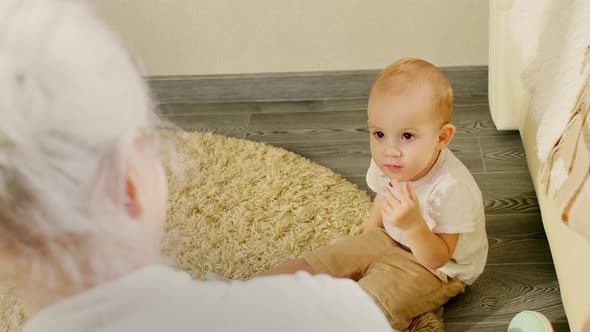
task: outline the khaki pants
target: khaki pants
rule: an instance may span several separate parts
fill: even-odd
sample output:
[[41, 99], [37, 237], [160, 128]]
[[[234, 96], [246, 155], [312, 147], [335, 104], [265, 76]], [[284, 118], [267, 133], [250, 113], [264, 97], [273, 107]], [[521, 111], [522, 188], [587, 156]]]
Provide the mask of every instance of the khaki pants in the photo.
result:
[[303, 256], [304, 260], [313, 267], [317, 273], [329, 275], [340, 278], [349, 278], [355, 280], [373, 299], [383, 311], [395, 330], [403, 330], [409, 326], [413, 318], [419, 315], [438, 308], [450, 299], [465, 290], [465, 284], [454, 278], [449, 278], [442, 272], [429, 269], [420, 264], [409, 250], [396, 242], [383, 229], [375, 228], [363, 234], [342, 239], [332, 244], [314, 251]]

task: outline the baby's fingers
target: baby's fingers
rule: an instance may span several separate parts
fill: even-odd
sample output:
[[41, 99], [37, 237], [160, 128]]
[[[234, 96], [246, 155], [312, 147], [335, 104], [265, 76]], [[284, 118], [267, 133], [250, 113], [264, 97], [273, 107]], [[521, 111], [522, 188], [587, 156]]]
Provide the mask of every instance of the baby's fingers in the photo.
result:
[[385, 203], [381, 205], [381, 212], [382, 214], [386, 214], [388, 215], [392, 213], [394, 209], [390, 204]]
[[399, 204], [399, 202], [397, 198], [392, 194], [387, 186], [383, 188], [383, 199], [384, 203], [392, 206], [393, 207], [394, 207]]
[[413, 187], [410, 182], [407, 182], [406, 186], [405, 186], [411, 200], [416, 201], [416, 195]]

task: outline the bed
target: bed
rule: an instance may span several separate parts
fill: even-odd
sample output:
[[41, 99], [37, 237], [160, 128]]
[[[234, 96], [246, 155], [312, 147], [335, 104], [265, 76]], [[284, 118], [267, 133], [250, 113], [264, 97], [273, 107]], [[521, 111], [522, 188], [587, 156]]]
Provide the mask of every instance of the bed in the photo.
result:
[[499, 130], [516, 129], [520, 131], [530, 173], [534, 182], [544, 226], [551, 249], [565, 311], [572, 331], [590, 331], [590, 185], [588, 179], [590, 162], [588, 155], [590, 136], [590, 120], [588, 113], [590, 106], [590, 89], [587, 84], [590, 73], [590, 26], [587, 22], [590, 15], [590, 2], [569, 0], [491, 0], [490, 4], [489, 41], [489, 102], [493, 120]]

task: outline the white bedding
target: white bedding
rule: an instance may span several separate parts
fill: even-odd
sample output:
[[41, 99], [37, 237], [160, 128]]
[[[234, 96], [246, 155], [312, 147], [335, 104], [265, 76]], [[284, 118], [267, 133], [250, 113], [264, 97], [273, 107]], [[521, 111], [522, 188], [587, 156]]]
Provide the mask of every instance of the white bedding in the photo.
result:
[[[590, 64], [584, 67], [586, 46], [590, 43], [590, 1], [567, 0], [490, 0], [489, 95], [492, 117], [498, 129], [518, 129], [523, 140], [530, 172], [536, 187], [539, 203], [559, 282], [563, 305], [572, 331], [590, 331], [590, 284], [587, 280], [590, 275], [590, 242], [562, 222], [554, 198], [542, 194], [539, 170], [564, 130], [577, 97], [576, 87], [581, 85], [588, 74]], [[553, 169], [559, 173], [565, 170]], [[581, 23], [585, 17], [585, 24]]]
[[490, 4], [490, 12], [494, 13], [490, 18], [490, 46], [490, 67], [499, 72], [497, 76], [490, 75], [489, 92], [492, 115], [498, 129], [520, 129], [523, 120], [524, 112], [530, 111], [539, 125], [536, 154], [541, 162], [545, 162], [551, 150], [563, 132], [575, 104], [580, 88], [590, 73], [586, 51], [590, 43], [590, 0], [521, 0], [517, 1], [493, 0]]

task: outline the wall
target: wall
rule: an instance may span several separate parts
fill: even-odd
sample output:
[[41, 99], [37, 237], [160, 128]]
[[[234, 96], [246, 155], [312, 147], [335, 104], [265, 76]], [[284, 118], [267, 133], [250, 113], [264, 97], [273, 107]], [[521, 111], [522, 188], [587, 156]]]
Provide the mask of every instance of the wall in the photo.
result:
[[487, 65], [488, 17], [488, 0], [454, 0], [450, 1], [430, 0], [256, 0], [252, 1], [228, 0], [91, 0], [113, 28], [121, 33], [134, 54], [141, 58], [147, 74], [152, 76], [167, 75], [194, 75], [232, 73], [258, 73], [374, 69], [381, 68], [397, 58], [407, 56], [421, 57], [439, 66]]

